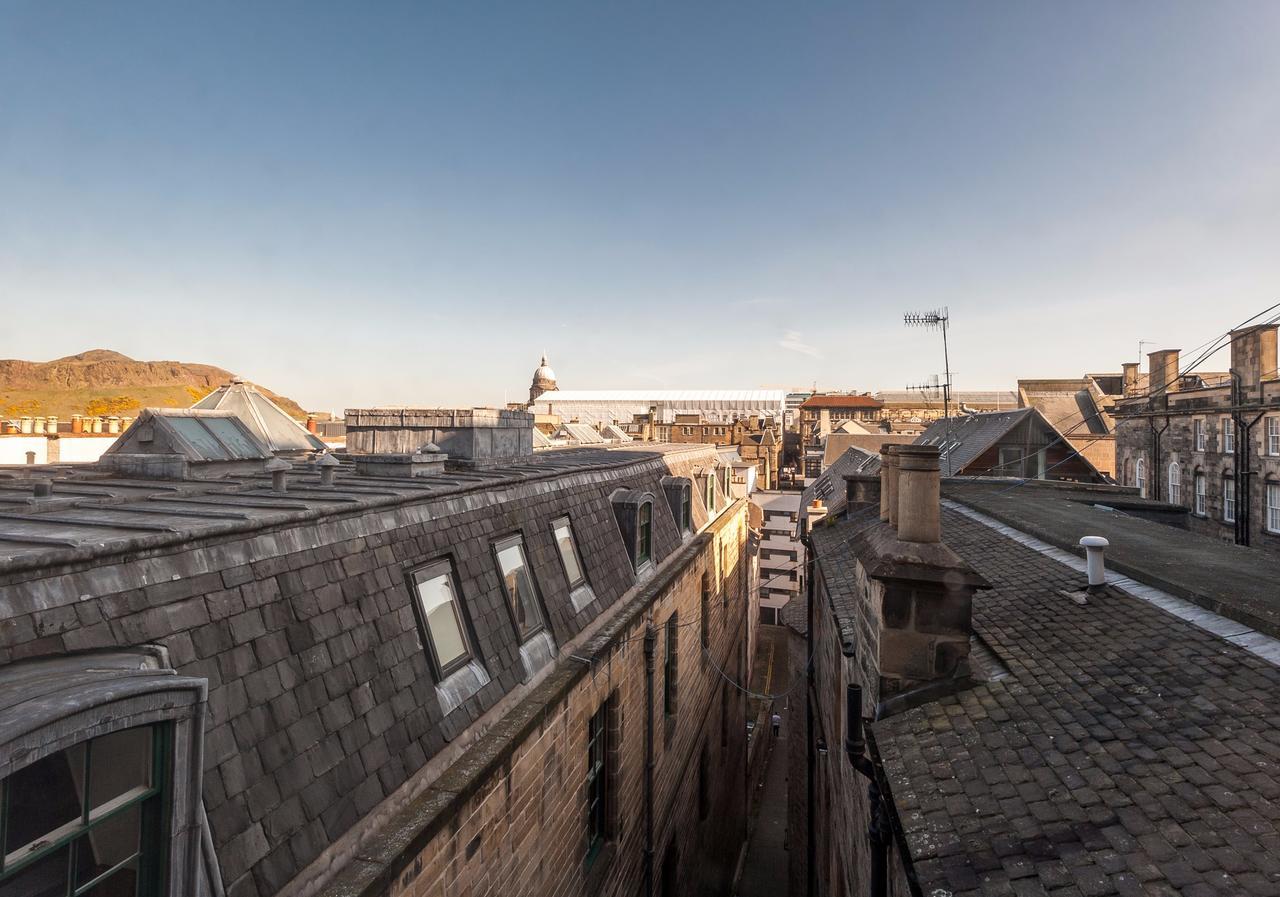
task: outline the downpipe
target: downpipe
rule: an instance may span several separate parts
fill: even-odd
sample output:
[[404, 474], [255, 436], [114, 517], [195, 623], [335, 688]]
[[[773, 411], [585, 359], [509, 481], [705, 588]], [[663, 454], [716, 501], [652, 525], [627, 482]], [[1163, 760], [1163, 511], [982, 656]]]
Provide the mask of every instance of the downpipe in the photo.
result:
[[655, 765], [654, 740], [655, 736], [654, 715], [654, 689], [656, 630], [650, 622], [646, 627], [644, 638], [646, 710], [644, 799], [645, 805], [644, 880], [644, 892], [647, 897], [654, 897], [654, 775]]
[[869, 783], [868, 792], [869, 803], [868, 836], [871, 858], [870, 897], [888, 897], [888, 853], [891, 840], [891, 831], [887, 808], [876, 777], [873, 763], [866, 755], [862, 713], [862, 687], [855, 684], [847, 684], [846, 689], [846, 729], [845, 750], [851, 766], [855, 772], [867, 779]]

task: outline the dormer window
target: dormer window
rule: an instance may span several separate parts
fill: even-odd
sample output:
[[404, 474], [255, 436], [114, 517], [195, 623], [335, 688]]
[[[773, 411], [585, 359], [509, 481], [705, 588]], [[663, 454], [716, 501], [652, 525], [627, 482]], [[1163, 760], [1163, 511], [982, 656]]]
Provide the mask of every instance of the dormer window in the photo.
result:
[[652, 562], [653, 548], [653, 497], [651, 493], [636, 490], [618, 489], [610, 497], [616, 520], [634, 569], [638, 572]]
[[692, 482], [686, 477], [663, 477], [662, 484], [667, 502], [678, 528], [682, 535], [693, 532], [691, 495], [692, 491]]

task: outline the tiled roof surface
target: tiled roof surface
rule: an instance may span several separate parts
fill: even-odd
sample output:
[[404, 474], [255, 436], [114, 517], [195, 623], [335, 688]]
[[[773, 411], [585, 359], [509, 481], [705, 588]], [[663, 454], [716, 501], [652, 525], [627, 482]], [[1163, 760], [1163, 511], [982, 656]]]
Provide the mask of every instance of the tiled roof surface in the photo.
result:
[[949, 475], [962, 472], [965, 467], [999, 440], [1028, 416], [1037, 413], [1034, 409], [1025, 408], [1004, 412], [990, 412], [972, 415], [964, 415], [935, 421], [915, 440], [915, 444], [936, 445], [941, 449], [943, 462], [943, 475]]
[[1079, 573], [950, 510], [944, 513], [944, 539], [995, 586], [974, 599], [974, 626], [1013, 674], [877, 723], [874, 730], [924, 894], [966, 895], [1280, 895], [1280, 671], [1247, 651], [1119, 591], [1078, 605], [1057, 590], [1080, 588]]
[[804, 517], [804, 510], [814, 498], [822, 500], [831, 514], [839, 513], [846, 506], [847, 490], [844, 475], [862, 472], [869, 475], [879, 475], [880, 459], [879, 454], [851, 447], [820, 474], [802, 493], [801, 516]]

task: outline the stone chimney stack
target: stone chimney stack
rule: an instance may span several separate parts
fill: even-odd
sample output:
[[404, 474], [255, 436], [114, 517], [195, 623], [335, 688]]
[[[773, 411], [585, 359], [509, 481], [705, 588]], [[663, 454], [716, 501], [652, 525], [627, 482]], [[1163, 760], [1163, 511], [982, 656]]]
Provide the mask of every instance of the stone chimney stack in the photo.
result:
[[1181, 350], [1175, 349], [1167, 349], [1148, 353], [1149, 363], [1149, 396], [1154, 397], [1178, 391], [1180, 378], [1179, 358]]
[[1140, 362], [1127, 362], [1122, 364], [1123, 380], [1123, 388], [1122, 395], [1128, 396], [1137, 394], [1140, 376], [1139, 372]]
[[1241, 400], [1248, 402], [1255, 402], [1261, 400], [1262, 382], [1277, 379], [1277, 325], [1262, 325], [1231, 332], [1231, 371], [1237, 376], [1241, 391]]
[[903, 542], [936, 543], [941, 542], [940, 515], [940, 447], [929, 445], [899, 445], [896, 455], [898, 474], [898, 539]]
[[933, 683], [963, 682], [969, 674], [968, 660], [972, 630], [972, 600], [975, 592], [990, 585], [941, 541], [940, 510], [940, 456], [936, 445], [882, 445], [881, 490], [882, 522], [863, 527], [848, 543], [859, 570], [860, 607], [864, 609], [866, 629], [874, 634], [865, 644], [859, 661], [877, 688], [876, 701]]

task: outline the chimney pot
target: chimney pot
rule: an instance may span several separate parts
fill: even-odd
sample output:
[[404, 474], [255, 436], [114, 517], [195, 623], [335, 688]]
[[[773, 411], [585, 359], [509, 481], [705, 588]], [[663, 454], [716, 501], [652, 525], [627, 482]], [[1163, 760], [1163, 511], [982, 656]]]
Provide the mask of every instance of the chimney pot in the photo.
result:
[[940, 520], [940, 451], [938, 446], [926, 445], [901, 445], [896, 454], [897, 475], [898, 539], [905, 542], [934, 543], [941, 541]]
[[880, 518], [896, 528], [898, 516], [898, 478], [897, 455], [900, 445], [896, 444], [883, 444], [881, 452], [881, 472], [882, 478]]

